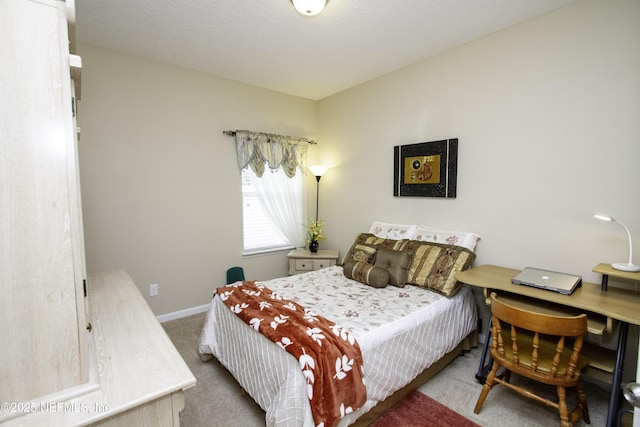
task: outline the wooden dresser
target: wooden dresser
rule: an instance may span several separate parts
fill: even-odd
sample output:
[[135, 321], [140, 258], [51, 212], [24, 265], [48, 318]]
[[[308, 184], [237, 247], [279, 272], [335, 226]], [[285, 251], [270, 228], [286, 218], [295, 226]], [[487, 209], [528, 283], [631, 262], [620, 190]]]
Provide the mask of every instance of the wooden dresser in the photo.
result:
[[77, 148], [76, 101], [80, 93], [81, 58], [76, 55], [74, 38], [75, 8], [73, 0], [1, 0], [0, 5], [0, 38], [3, 48], [0, 58], [0, 80], [2, 84], [2, 101], [0, 105], [0, 236], [0, 283], [2, 294], [0, 301], [0, 424], [4, 426], [66, 426], [95, 424], [113, 426], [179, 426], [178, 414], [184, 405], [183, 390], [195, 385], [195, 379], [127, 274], [122, 271], [86, 276]]

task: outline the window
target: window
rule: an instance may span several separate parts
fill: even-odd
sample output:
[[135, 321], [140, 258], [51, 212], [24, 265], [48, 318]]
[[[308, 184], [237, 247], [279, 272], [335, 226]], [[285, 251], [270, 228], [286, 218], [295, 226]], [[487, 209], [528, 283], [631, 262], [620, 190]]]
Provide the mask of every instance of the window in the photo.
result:
[[[281, 194], [286, 187], [293, 185], [297, 189], [296, 194], [297, 203], [302, 204], [301, 192], [303, 175], [299, 172], [293, 178], [289, 178], [281, 171], [273, 173], [269, 170], [265, 171], [262, 178], [257, 178], [252, 170], [248, 168], [242, 171], [243, 226], [243, 252], [247, 254], [276, 251], [292, 248], [296, 245], [291, 243], [267, 213], [269, 208], [260, 202], [261, 196], [265, 199], [265, 203], [275, 205], [283, 203], [278, 194], [272, 194], [271, 190]], [[256, 185], [256, 180], [267, 178], [272, 185], [269, 192], [265, 191], [260, 185]], [[298, 215], [299, 217], [294, 220], [299, 224], [303, 224], [303, 215]]]

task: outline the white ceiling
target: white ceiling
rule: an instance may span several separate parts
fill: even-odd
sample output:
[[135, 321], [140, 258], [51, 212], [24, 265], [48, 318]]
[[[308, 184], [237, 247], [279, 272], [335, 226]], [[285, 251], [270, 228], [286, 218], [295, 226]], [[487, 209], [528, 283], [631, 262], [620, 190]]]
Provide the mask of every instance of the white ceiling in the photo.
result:
[[245, 83], [314, 100], [320, 99], [430, 57], [439, 53], [571, 3], [576, 0], [329, 0], [326, 9], [318, 16], [308, 17], [298, 14], [289, 0], [76, 0], [77, 39], [81, 42], [172, 64]]

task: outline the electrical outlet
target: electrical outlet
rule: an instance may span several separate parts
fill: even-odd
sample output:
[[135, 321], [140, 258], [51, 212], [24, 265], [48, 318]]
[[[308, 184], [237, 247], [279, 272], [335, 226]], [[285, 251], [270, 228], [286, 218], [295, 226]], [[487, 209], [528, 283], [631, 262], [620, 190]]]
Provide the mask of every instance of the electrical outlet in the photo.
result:
[[158, 294], [158, 284], [150, 284], [149, 289], [149, 294], [151, 297], [159, 295]]

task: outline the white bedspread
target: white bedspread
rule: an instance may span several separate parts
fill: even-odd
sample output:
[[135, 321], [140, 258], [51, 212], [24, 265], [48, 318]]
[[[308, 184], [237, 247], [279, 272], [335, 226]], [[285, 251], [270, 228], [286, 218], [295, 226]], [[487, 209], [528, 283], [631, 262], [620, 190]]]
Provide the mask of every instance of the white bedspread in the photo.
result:
[[[350, 425], [360, 416], [412, 380], [425, 369], [451, 350], [476, 327], [477, 319], [475, 302], [469, 289], [464, 287], [451, 299], [427, 290], [408, 285], [404, 288], [390, 287], [376, 289], [346, 278], [338, 265], [328, 268], [299, 275], [264, 281], [264, 285], [285, 297], [296, 301], [338, 324], [351, 330], [358, 341], [363, 355], [365, 380], [367, 385], [367, 401], [363, 408], [343, 418], [339, 426]], [[267, 426], [314, 426], [305, 389], [306, 385], [297, 361], [286, 352], [243, 322], [215, 297], [207, 314], [200, 340], [199, 350], [204, 360], [212, 354], [229, 370], [243, 387], [265, 411]]]

